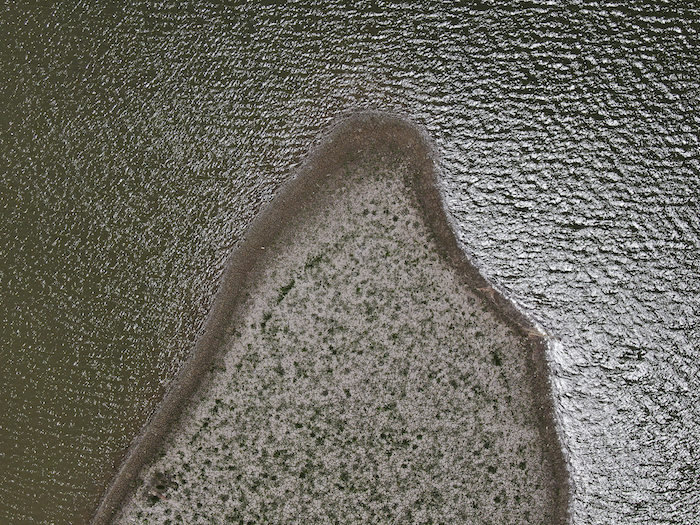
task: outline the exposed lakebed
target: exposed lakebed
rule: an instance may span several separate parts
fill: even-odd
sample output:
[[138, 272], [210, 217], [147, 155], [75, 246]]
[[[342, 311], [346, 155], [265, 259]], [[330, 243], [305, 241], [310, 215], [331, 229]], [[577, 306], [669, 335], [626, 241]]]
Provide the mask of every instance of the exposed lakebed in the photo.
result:
[[[260, 215], [229, 262], [203, 340], [149, 427], [114, 484], [98, 523], [128, 488], [137, 487], [118, 522], [127, 524], [161, 522], [326, 523], [566, 523], [569, 482], [554, 423], [543, 337], [481, 278], [461, 252], [447, 222], [438, 192], [430, 147], [411, 124], [386, 115], [360, 114], [338, 124], [293, 179]], [[197, 377], [205, 381], [195, 393], [178, 385]], [[159, 430], [179, 416], [179, 421], [167, 435]]]

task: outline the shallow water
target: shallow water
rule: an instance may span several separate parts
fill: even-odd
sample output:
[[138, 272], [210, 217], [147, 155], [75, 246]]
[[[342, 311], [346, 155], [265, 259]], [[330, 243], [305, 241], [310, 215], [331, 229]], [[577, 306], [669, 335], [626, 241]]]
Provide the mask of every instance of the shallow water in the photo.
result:
[[0, 120], [0, 210], [1, 345], [0, 350], [0, 522], [75, 523], [95, 504], [112, 468], [188, 352], [206, 315], [223, 262], [247, 225], [330, 121], [339, 114], [366, 107], [401, 112], [427, 128], [439, 146], [446, 201], [464, 247], [489, 277], [554, 336], [551, 353], [558, 410], [575, 484], [572, 510], [575, 523], [687, 523], [700, 513], [698, 423], [700, 419], [700, 260], [698, 96], [700, 92], [700, 9], [657, 3], [552, 6], [439, 3], [335, 3], [323, 10], [297, 1], [278, 7], [129, 2], [124, 8], [62, 6], [24, 11], [18, 6], [3, 6], [0, 27], [10, 45], [1, 47], [0, 96], [6, 117]]

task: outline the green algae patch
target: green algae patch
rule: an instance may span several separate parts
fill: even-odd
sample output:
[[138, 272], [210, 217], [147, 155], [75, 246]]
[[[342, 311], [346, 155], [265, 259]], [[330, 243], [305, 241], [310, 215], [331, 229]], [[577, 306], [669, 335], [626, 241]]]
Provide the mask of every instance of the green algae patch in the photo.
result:
[[171, 424], [142, 456], [141, 484], [132, 490], [116, 521], [122, 523], [563, 523], [566, 518], [566, 472], [554, 431], [541, 341], [519, 315], [489, 288], [456, 249], [434, 185], [430, 152], [419, 133], [403, 122], [383, 116], [363, 115], [341, 125], [310, 159], [294, 182], [267, 209], [231, 262], [236, 277], [221, 285], [237, 299], [218, 311], [218, 328], [209, 370], [170, 413]]

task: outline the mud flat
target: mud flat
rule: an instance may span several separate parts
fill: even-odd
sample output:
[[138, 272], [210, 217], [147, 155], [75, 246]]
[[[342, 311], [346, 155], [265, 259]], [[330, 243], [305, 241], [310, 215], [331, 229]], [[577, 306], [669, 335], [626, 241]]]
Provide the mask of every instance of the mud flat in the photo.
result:
[[362, 113], [338, 123], [323, 142], [315, 146], [304, 165], [254, 223], [228, 263], [212, 313], [193, 355], [128, 454], [93, 519], [98, 523], [236, 523], [566, 523], [569, 493], [568, 474], [554, 425], [544, 341], [531, 325], [478, 274], [459, 248], [442, 208], [430, 143], [415, 126], [392, 116]]

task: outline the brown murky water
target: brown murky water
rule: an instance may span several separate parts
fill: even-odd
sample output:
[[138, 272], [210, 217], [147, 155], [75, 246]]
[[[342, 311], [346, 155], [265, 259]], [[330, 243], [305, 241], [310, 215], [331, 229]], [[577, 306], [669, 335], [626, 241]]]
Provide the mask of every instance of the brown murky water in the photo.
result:
[[251, 220], [322, 130], [336, 115], [366, 106], [403, 113], [427, 128], [441, 148], [445, 196], [463, 245], [488, 276], [553, 335], [551, 355], [561, 425], [576, 485], [572, 510], [575, 523], [686, 523], [699, 513], [698, 475], [700, 264], [698, 96], [700, 92], [699, 8], [691, 4], [606, 2], [598, 5], [540, 6], [518, 1], [506, 7], [486, 2], [465, 7], [453, 2], [329, 4], [323, 9], [297, 1], [278, 6], [126, 2], [124, 6], [66, 5], [27, 8], [5, 4], [0, 10], [1, 49], [0, 190], [0, 376], [0, 523], [77, 523], [92, 510], [118, 458], [193, 345], [207, 311], [223, 261]]

